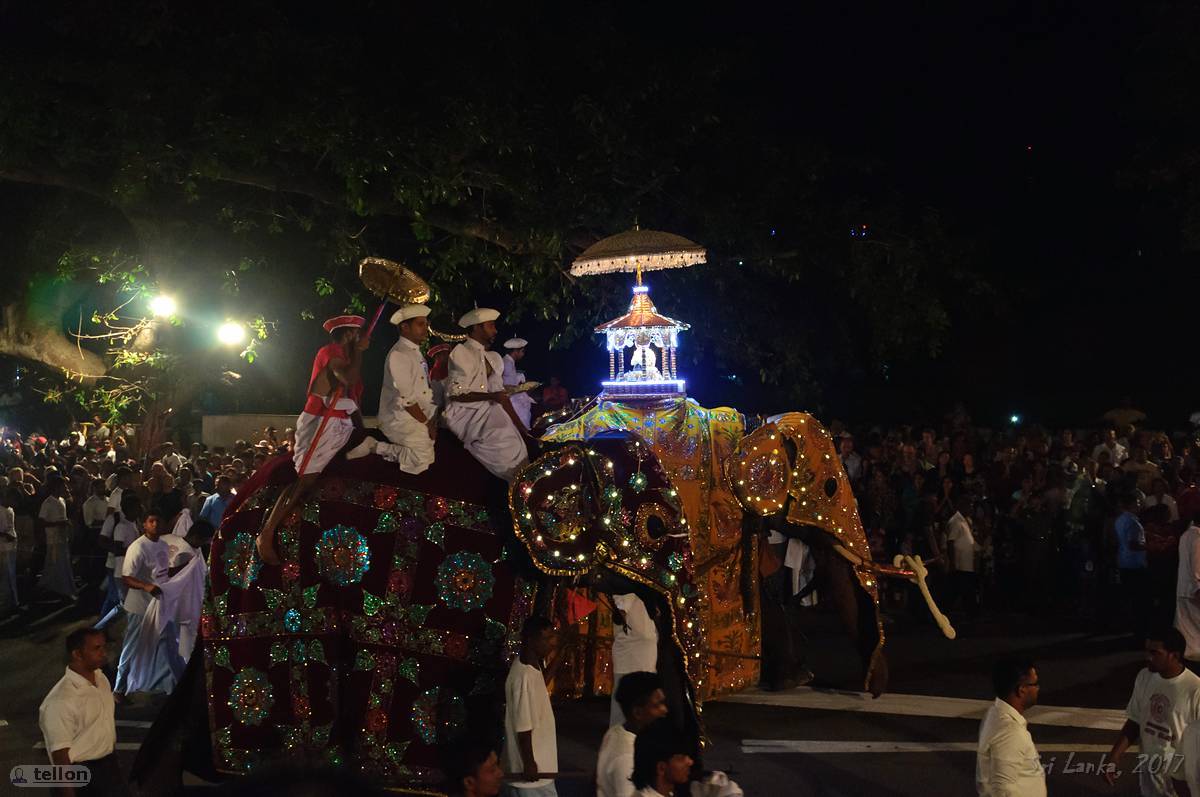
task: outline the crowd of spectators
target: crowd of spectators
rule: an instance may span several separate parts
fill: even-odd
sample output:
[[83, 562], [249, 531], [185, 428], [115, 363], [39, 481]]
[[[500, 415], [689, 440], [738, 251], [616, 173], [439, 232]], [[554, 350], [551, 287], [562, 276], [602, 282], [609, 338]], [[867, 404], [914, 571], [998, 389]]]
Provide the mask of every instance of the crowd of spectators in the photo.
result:
[[[1144, 414], [1124, 403], [1094, 428], [1049, 430], [1015, 423], [1001, 430], [980, 428], [960, 408], [946, 417], [941, 427], [876, 428], [855, 434], [839, 424], [832, 425], [875, 557], [889, 561], [896, 553], [919, 554], [931, 565], [931, 578], [944, 605], [973, 614], [979, 605], [1036, 611], [1059, 610], [1103, 624], [1121, 616], [1137, 630], [1158, 622], [1170, 623], [1174, 610], [1179, 536], [1200, 509], [1200, 449], [1193, 430], [1171, 433], [1144, 427]], [[912, 598], [899, 588], [888, 597], [895, 603]]]
[[143, 508], [158, 508], [173, 529], [185, 511], [188, 525], [197, 523], [201, 534], [218, 526], [231, 494], [271, 455], [289, 450], [291, 429], [281, 434], [271, 426], [254, 442], [239, 440], [231, 448], [209, 448], [196, 442], [182, 449], [169, 442], [156, 446], [151, 453], [139, 456], [135, 428], [95, 423], [76, 426], [61, 440], [3, 429], [0, 435], [0, 617], [36, 600], [100, 600], [113, 563], [112, 516], [120, 512], [124, 496], [137, 495]]

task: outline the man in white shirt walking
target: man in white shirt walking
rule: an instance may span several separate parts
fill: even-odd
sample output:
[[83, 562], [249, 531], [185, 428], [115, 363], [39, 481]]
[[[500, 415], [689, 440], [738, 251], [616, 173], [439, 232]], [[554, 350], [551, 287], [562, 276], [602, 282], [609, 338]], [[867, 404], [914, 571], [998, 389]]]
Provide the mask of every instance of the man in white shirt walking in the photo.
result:
[[993, 669], [993, 686], [996, 698], [986, 713], [981, 726], [977, 753], [976, 786], [979, 797], [1046, 797], [1045, 773], [1023, 714], [1038, 703], [1039, 679], [1035, 666], [1028, 661], [1003, 660], [996, 663]]
[[1178, 549], [1178, 567], [1177, 576], [1175, 626], [1185, 638], [1185, 658], [1189, 661], [1200, 661], [1200, 527], [1197, 523], [1197, 518], [1189, 518], [1189, 525], [1180, 538]]
[[614, 696], [624, 713], [625, 723], [612, 725], [603, 737], [596, 766], [598, 797], [628, 797], [633, 788], [631, 778], [633, 770], [636, 735], [654, 721], [667, 715], [668, 711], [661, 678], [655, 672], [630, 672], [621, 677]]
[[122, 500], [118, 513], [108, 515], [102, 527], [99, 542], [102, 549], [108, 551], [106, 565], [109, 571], [108, 589], [100, 614], [101, 618], [95, 627], [103, 628], [122, 611], [128, 590], [122, 577], [122, 572], [125, 553], [129, 545], [141, 535], [136, 520], [142, 513], [140, 499], [131, 491]]
[[623, 710], [617, 697], [619, 686], [625, 674], [640, 671], [657, 672], [658, 632], [654, 621], [650, 616], [644, 603], [635, 593], [613, 594], [614, 614], [613, 639], [611, 653], [614, 689], [610, 707], [610, 726], [618, 726], [625, 722], [628, 712]]
[[1119, 759], [1135, 741], [1144, 760], [1155, 763], [1140, 768], [1139, 781], [1140, 794], [1144, 797], [1173, 797], [1177, 794], [1176, 781], [1182, 785], [1185, 778], [1184, 769], [1176, 758], [1177, 750], [1186, 727], [1200, 718], [1200, 677], [1185, 668], [1183, 661], [1186, 644], [1181, 633], [1172, 627], [1148, 633], [1145, 643], [1147, 667], [1138, 674], [1127, 710], [1127, 719], [1108, 756], [1108, 761], [1114, 764], [1103, 772], [1105, 779], [1112, 785], [1120, 774]]
[[74, 577], [71, 563], [70, 544], [70, 523], [67, 510], [68, 487], [62, 476], [54, 475], [47, 479], [47, 495], [40, 508], [38, 518], [45, 530], [46, 550], [42, 573], [37, 587], [71, 600], [75, 597]]
[[528, 452], [522, 432], [523, 427], [510, 402], [503, 385], [503, 365], [499, 355], [488, 350], [497, 335], [495, 321], [499, 316], [498, 311], [488, 308], [476, 308], [459, 319], [459, 326], [467, 330], [468, 339], [451, 350], [446, 389], [448, 405], [444, 415], [447, 425], [472, 455], [492, 473], [505, 481], [512, 482], [528, 460]]
[[142, 521], [142, 535], [129, 545], [122, 566], [122, 576], [128, 590], [124, 604], [127, 622], [117, 673], [115, 687], [118, 702], [123, 702], [128, 694], [138, 691], [171, 693], [183, 668], [179, 660], [177, 632], [174, 622], [168, 622], [161, 632], [144, 621], [152, 600], [160, 599], [163, 593], [161, 586], [168, 578], [170, 550], [166, 542], [162, 541], [157, 515], [148, 513]]
[[522, 629], [522, 644], [520, 654], [513, 661], [505, 685], [505, 770], [523, 778], [507, 784], [506, 793], [513, 797], [558, 797], [553, 778], [543, 774], [556, 774], [558, 769], [556, 727], [542, 664], [551, 652], [553, 627], [548, 619], [536, 615], [526, 620]]
[[[64, 675], [47, 694], [39, 708], [39, 725], [51, 763], [61, 765], [82, 764], [88, 767], [91, 776], [87, 792], [108, 795], [125, 795], [127, 791], [115, 752], [116, 737], [113, 692], [102, 670], [107, 658], [106, 638], [103, 632], [88, 628], [74, 630], [67, 636], [66, 645], [69, 661]], [[73, 795], [76, 791], [68, 786], [59, 793]]]
[[378, 413], [379, 429], [387, 437], [386, 442], [369, 437], [345, 455], [350, 461], [374, 452], [387, 461], [397, 463], [403, 473], [422, 474], [435, 460], [436, 412], [427, 366], [419, 348], [429, 337], [428, 315], [430, 310], [426, 305], [403, 306], [391, 316], [391, 322], [399, 327], [400, 337], [387, 355]]
[[961, 599], [969, 619], [976, 615], [978, 589], [976, 570], [976, 559], [977, 547], [969, 518], [971, 511], [971, 499], [965, 495], [960, 495], [955, 500], [956, 511], [946, 523], [947, 540], [950, 550], [949, 560], [951, 569], [952, 597]]

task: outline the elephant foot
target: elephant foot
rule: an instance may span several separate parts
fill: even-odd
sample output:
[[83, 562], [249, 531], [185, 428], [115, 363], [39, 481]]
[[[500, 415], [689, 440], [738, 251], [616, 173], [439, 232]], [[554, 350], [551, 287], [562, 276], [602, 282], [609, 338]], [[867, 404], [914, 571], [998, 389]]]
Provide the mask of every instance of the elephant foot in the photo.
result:
[[866, 690], [871, 694], [873, 698], [877, 698], [888, 690], [889, 678], [889, 671], [886, 657], [881, 652], [873, 656], [873, 664], [870, 668], [866, 681]]

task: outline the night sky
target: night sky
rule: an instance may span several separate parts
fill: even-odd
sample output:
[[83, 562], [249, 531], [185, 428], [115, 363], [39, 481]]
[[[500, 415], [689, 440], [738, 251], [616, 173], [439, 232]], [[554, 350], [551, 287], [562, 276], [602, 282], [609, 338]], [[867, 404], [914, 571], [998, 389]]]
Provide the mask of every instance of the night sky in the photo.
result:
[[[841, 161], [864, 163], [863, 187], [896, 192], [914, 211], [932, 208], [955, 237], [969, 245], [971, 267], [993, 286], [991, 294], [950, 303], [951, 331], [938, 358], [916, 357], [868, 376], [835, 376], [812, 408], [764, 406], [724, 377], [737, 366], [688, 373], [690, 392], [704, 405], [734, 404], [747, 411], [814, 410], [826, 418], [864, 422], [935, 422], [960, 398], [980, 423], [1000, 425], [1013, 413], [1043, 424], [1091, 425], [1123, 396], [1129, 396], [1161, 426], [1181, 426], [1195, 406], [1196, 379], [1190, 366], [1196, 256], [1183, 233], [1189, 175], [1164, 188], [1145, 186], [1145, 164], [1165, 161], [1200, 135], [1194, 70], [1179, 53], [1189, 51], [1199, 15], [1187, 6], [1168, 3], [1014, 2], [938, 4], [806, 4], [792, 9], [742, 3], [721, 14], [701, 15], [694, 6], [575, 6], [530, 12], [531, 47], [545, 47], [546, 80], [571, 80], [568, 62], [588, 55], [571, 51], [571, 29], [602, 22], [621, 33], [630, 59], [722, 60], [731, 71], [713, 114], [761, 127], [764, 141], [797, 138]], [[289, 350], [264, 357], [246, 383], [276, 411], [292, 411], [307, 372], [308, 351], [291, 336]], [[603, 350], [594, 338], [561, 352], [532, 351], [527, 370], [531, 379], [560, 373], [574, 394], [592, 393], [607, 366]], [[649, 279], [661, 312], [688, 321], [690, 308], [664, 302], [670, 272]], [[524, 324], [517, 331], [538, 346], [554, 332], [554, 324]], [[338, 9], [329, 25], [370, 26], [372, 17]], [[406, 36], [423, 35], [416, 23], [405, 29], [378, 26], [401, 49]], [[0, 206], [21, 202], [19, 192], [0, 185]], [[386, 332], [370, 358], [380, 362], [393, 333]], [[523, 41], [495, 41], [495, 48], [524, 48]], [[324, 24], [329, 9], [313, 13], [312, 24]], [[378, 373], [368, 380], [368, 395], [374, 395]], [[686, 232], [705, 244], [703, 230]]]
[[[1195, 406], [1196, 379], [1189, 365], [1195, 285], [1195, 255], [1182, 252], [1175, 216], [1156, 212], [1169, 201], [1128, 186], [1122, 175], [1164, 120], [1143, 113], [1140, 93], [1154, 80], [1145, 50], [1170, 16], [1141, 6], [1094, 3], [941, 4], [935, 11], [898, 4], [735, 13], [694, 23], [696, 39], [738, 51], [744, 95], [729, 97], [729, 104], [821, 141], [839, 156], [875, 163], [912, 201], [936, 207], [955, 232], [973, 240], [979, 269], [997, 288], [988, 300], [962, 298], [953, 315], [953, 331], [942, 356], [890, 369], [887, 381], [831, 386], [825, 414], [865, 421], [935, 421], [960, 397], [981, 423], [999, 423], [1015, 412], [1034, 422], [1088, 425], [1123, 396], [1130, 396], [1163, 425], [1180, 425]], [[1195, 81], [1190, 75], [1169, 75], [1171, 81]], [[659, 308], [686, 318], [685, 308]]]

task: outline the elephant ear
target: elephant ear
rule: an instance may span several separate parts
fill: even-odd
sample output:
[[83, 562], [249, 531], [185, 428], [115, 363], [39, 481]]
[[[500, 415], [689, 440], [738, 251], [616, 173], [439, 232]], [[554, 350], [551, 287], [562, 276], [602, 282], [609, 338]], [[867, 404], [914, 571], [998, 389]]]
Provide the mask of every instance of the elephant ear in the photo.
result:
[[538, 569], [555, 576], [574, 576], [586, 573], [613, 550], [613, 535], [603, 521], [604, 489], [599, 468], [604, 468], [604, 462], [598, 462], [595, 450], [583, 443], [572, 443], [547, 452], [525, 467], [510, 486], [509, 499], [515, 534], [524, 545]]
[[768, 423], [743, 438], [731, 457], [726, 461], [726, 478], [733, 493], [746, 511], [761, 516], [774, 515], [784, 508], [792, 485], [793, 469], [789, 460], [784, 437], [775, 423]]
[[[778, 432], [795, 450], [792, 466], [789, 494], [792, 499], [787, 508], [788, 523], [819, 528], [831, 535], [844, 547], [865, 563], [871, 561], [870, 548], [848, 477], [828, 431], [808, 413], [786, 413], [771, 419]], [[875, 579], [859, 574], [865, 587]]]

